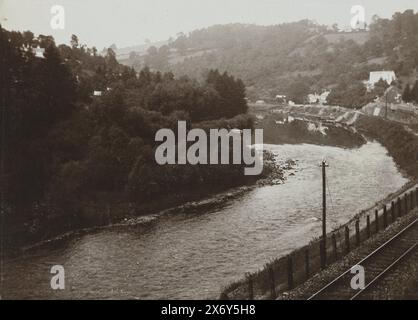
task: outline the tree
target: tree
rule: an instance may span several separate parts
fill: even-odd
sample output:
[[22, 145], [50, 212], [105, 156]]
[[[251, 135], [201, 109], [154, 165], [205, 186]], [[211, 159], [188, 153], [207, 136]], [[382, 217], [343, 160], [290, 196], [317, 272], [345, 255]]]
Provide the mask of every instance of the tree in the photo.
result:
[[73, 34], [71, 37], [71, 42], [70, 40], [71, 46], [73, 49], [78, 48], [79, 44], [79, 40], [77, 36]]
[[[110, 68], [111, 71], [114, 71], [118, 66], [119, 65], [116, 58], [116, 54], [114, 50], [112, 48], [108, 48], [107, 51], [105, 59], [106, 59], [106, 62]], [[113, 74], [112, 75], [113, 77]]]
[[418, 81], [416, 81], [413, 88], [412, 89], [410, 93], [411, 93], [411, 98], [414, 102], [418, 103]]
[[310, 86], [309, 85], [305, 79], [296, 79], [296, 80], [289, 84], [286, 92], [287, 94], [288, 99], [296, 103], [304, 103], [306, 100], [306, 98], [309, 93]]
[[153, 68], [154, 69], [162, 71], [166, 71], [168, 69], [169, 63], [169, 47], [165, 45], [157, 49], [155, 46], [151, 46], [147, 51], [147, 55], [146, 55], [144, 60], [145, 64]]
[[410, 86], [408, 83], [405, 87], [402, 97], [403, 101], [407, 102], [411, 102], [413, 100], [413, 96], [411, 91]]
[[129, 55], [129, 59], [133, 61], [139, 57], [138, 53], [134, 51], [131, 51]]
[[248, 108], [247, 103], [245, 99], [245, 86], [241, 79], [236, 79], [232, 76], [229, 76], [227, 72], [225, 72], [221, 75], [218, 70], [210, 70], [207, 76], [206, 80], [206, 84], [213, 87], [219, 94], [220, 100], [218, 107], [214, 114], [215, 117], [225, 117], [230, 118], [236, 115], [246, 112]]
[[381, 79], [374, 85], [373, 94], [374, 94], [380, 97], [383, 96], [383, 95], [389, 86], [387, 82], [382, 79]]
[[[134, 69], [119, 64], [113, 50], [109, 48], [106, 56], [94, 54], [94, 48], [80, 49], [77, 37], [73, 36], [71, 46], [64, 45], [56, 46], [52, 36], [40, 36], [35, 40], [32, 33], [8, 32], [0, 27], [0, 49], [4, 63], [0, 63], [0, 72], [2, 79], [0, 83], [1, 97], [7, 107], [7, 136], [6, 147], [7, 177], [7, 207], [13, 209], [13, 214], [7, 215], [16, 223], [31, 225], [31, 220], [50, 213], [46, 210], [33, 210], [33, 204], [44, 205], [54, 212], [54, 216], [62, 215], [63, 229], [82, 222], [86, 212], [90, 210], [86, 204], [94, 202], [98, 206], [109, 203], [113, 198], [123, 203], [130, 194], [134, 203], [138, 203], [162, 196], [167, 193], [180, 193], [198, 187], [225, 185], [243, 180], [242, 167], [208, 169], [197, 166], [161, 167], [155, 164], [155, 133], [162, 128], [175, 129], [179, 120], [186, 120], [190, 127], [202, 127], [201, 121], [206, 122], [206, 128], [243, 128], [252, 126], [249, 116], [240, 114], [246, 111], [245, 87], [242, 81], [226, 73], [212, 72], [207, 83], [200, 83], [187, 77], [176, 78], [173, 73], [152, 72], [149, 68], [144, 68], [138, 77]], [[45, 50], [43, 59], [37, 58], [29, 48], [38, 45]], [[92, 96], [93, 90], [103, 90], [102, 96]], [[162, 47], [161, 54], [168, 54], [169, 47]]]
[[360, 108], [373, 101], [375, 94], [367, 92], [367, 90], [363, 83], [358, 81], [353, 83], [339, 83], [337, 87], [332, 90], [327, 100], [330, 105], [337, 105], [348, 108]]
[[147, 54], [153, 56], [158, 54], [158, 49], [154, 46], [150, 46], [147, 51]]
[[175, 48], [176, 48], [181, 55], [185, 55], [187, 51], [188, 45], [188, 39], [184, 33], [179, 33], [177, 34], [177, 38], [171, 45]]

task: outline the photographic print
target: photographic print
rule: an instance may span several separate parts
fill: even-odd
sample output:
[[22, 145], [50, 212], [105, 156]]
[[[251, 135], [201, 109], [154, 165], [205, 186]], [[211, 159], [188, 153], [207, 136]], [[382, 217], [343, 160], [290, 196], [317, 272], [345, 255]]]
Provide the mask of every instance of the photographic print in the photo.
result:
[[414, 0], [318, 0], [123, 0], [0, 0], [0, 208], [0, 300], [130, 300], [159, 302], [153, 318], [195, 318], [213, 316], [257, 317], [265, 306], [261, 300], [275, 301], [269, 307], [275, 308], [290, 300], [418, 300], [418, 2]]

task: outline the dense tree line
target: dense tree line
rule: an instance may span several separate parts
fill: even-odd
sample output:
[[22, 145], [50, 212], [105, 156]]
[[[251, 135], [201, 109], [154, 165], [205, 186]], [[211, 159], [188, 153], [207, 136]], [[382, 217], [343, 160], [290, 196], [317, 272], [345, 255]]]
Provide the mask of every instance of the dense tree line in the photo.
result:
[[338, 105], [343, 107], [352, 108], [360, 108], [375, 100], [377, 96], [378, 97], [383, 96], [386, 90], [389, 86], [385, 81], [381, 80], [375, 84], [373, 90], [368, 90], [365, 85], [361, 81], [357, 81], [352, 83], [348, 83], [342, 82], [332, 89], [330, 95], [328, 96], [327, 101], [330, 105]]
[[8, 217], [10, 225], [24, 225], [16, 222], [54, 215], [63, 216], [73, 224], [82, 224], [89, 204], [109, 203], [114, 198], [131, 203], [134, 207], [171, 194], [179, 195], [204, 188], [212, 189], [250, 182], [243, 174], [243, 167], [239, 165], [223, 166], [158, 166], [154, 160], [155, 134], [160, 128], [172, 128], [175, 132], [178, 120], [186, 120], [191, 128], [211, 123], [215, 127], [230, 128], [251, 128], [252, 118], [245, 114], [247, 108], [244, 83], [225, 73], [211, 71], [206, 80], [200, 83], [187, 77], [176, 78], [170, 73], [151, 72], [147, 67], [137, 74], [134, 69], [118, 64], [113, 49], [108, 49], [106, 55], [99, 55], [96, 49], [80, 45], [77, 36], [72, 37], [70, 46], [64, 45], [57, 46], [52, 38], [47, 36], [36, 37], [30, 32], [11, 32], [0, 28], [0, 64], [2, 104], [5, 108], [6, 144], [4, 153], [6, 166], [2, 184], [6, 189], [6, 197], [10, 213]]
[[388, 58], [388, 63], [399, 75], [408, 76], [414, 68], [418, 67], [418, 14], [411, 10], [407, 10], [402, 13], [398, 12], [393, 15], [391, 19], [385, 19], [374, 17], [374, 21], [370, 27], [370, 39], [365, 45], [366, 53], [375, 56], [384, 56]]

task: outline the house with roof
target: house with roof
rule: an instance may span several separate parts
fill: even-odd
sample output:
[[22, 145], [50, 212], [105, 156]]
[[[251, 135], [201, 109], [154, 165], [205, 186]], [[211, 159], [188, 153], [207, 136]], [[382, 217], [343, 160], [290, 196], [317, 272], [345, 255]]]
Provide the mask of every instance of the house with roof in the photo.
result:
[[398, 80], [394, 71], [372, 71], [374, 72], [370, 72], [369, 79], [367, 83], [367, 87], [370, 89], [373, 89], [375, 84], [382, 80], [386, 82], [389, 86], [393, 81]]
[[316, 93], [308, 95], [308, 102], [311, 104], [319, 104], [323, 105], [327, 103], [327, 99], [329, 95], [332, 92], [328, 91], [324, 91], [320, 94]]
[[287, 97], [286, 95], [276, 95], [275, 100], [277, 102], [282, 103], [286, 103]]

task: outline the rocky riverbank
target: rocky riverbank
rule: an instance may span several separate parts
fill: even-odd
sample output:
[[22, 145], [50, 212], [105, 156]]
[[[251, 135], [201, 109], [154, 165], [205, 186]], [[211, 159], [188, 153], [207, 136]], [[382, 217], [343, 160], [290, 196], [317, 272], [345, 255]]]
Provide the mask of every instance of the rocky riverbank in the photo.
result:
[[[118, 197], [113, 198], [108, 196], [105, 202], [99, 199], [94, 202], [86, 204], [92, 212], [91, 217], [99, 217], [99, 220], [92, 218], [85, 224], [69, 224], [64, 221], [59, 221], [59, 216], [45, 216], [41, 219], [23, 224], [19, 230], [15, 230], [13, 234], [8, 234], [14, 238], [19, 238], [18, 234], [25, 233], [26, 240], [30, 234], [30, 240], [13, 246], [9, 246], [7, 255], [14, 255], [40, 245], [66, 239], [74, 234], [87, 233], [105, 228], [115, 228], [129, 225], [133, 226], [141, 224], [145, 225], [154, 221], [159, 217], [167, 214], [182, 213], [192, 214], [204, 210], [220, 208], [229, 201], [237, 198], [257, 187], [284, 183], [286, 178], [285, 172], [294, 169], [296, 162], [289, 160], [279, 164], [272, 153], [264, 150], [263, 155], [264, 162], [262, 175], [251, 184], [238, 186], [228, 189], [195, 190], [195, 192], [181, 195], [168, 195], [156, 201], [151, 201], [144, 205], [139, 206], [132, 203], [120, 201]], [[61, 229], [54, 229], [53, 225], [62, 225]], [[101, 209], [101, 214], [95, 213]]]

